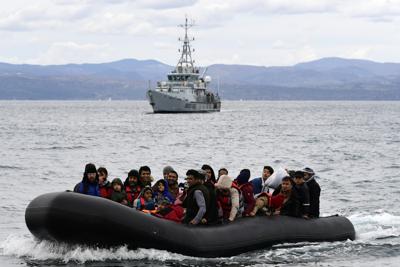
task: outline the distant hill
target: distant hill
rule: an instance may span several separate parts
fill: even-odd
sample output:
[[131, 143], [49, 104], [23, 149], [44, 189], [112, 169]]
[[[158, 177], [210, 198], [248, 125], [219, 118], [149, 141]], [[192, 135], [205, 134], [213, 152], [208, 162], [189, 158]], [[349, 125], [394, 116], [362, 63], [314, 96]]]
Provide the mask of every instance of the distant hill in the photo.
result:
[[[302, 63], [287, 67], [266, 67], [260, 66], [215, 64], [208, 67], [206, 75], [210, 75], [213, 79], [212, 85], [216, 91], [219, 83], [219, 92], [224, 99], [303, 100], [400, 100], [400, 63], [381, 63], [365, 60], [334, 58], [324, 58], [318, 60]], [[145, 99], [145, 93], [149, 85], [149, 79], [153, 87], [156, 81], [165, 79], [167, 73], [175, 67], [153, 60], [124, 59], [119, 61], [97, 64], [83, 64], [49, 65], [45, 66], [24, 64], [20, 65], [0, 63], [0, 99], [66, 99]]]

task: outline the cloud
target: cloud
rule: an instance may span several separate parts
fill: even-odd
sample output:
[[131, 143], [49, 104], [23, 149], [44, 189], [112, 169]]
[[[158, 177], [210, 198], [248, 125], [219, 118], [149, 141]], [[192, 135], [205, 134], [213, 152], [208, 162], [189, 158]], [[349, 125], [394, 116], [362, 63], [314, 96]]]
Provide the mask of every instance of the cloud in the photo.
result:
[[70, 41], [65, 42], [56, 42], [50, 45], [50, 47], [45, 52], [41, 54], [35, 59], [28, 60], [28, 63], [35, 64], [65, 64], [73, 62], [82, 62], [83, 57], [86, 62], [103, 62], [109, 60], [112, 50], [110, 44], [103, 44], [83, 43], [78, 43]]
[[167, 0], [169, 1], [163, 0], [137, 0], [135, 4], [139, 7], [157, 9], [174, 9], [178, 8], [189, 7], [194, 5], [199, 1], [197, 0]]
[[91, 14], [92, 10], [89, 6], [71, 6], [60, 8], [62, 7], [46, 7], [37, 5], [35, 6], [31, 6], [11, 12], [4, 16], [0, 16], [0, 29], [6, 31], [26, 31], [38, 29], [41, 30], [51, 28], [58, 28], [74, 21], [80, 20], [85, 18]]

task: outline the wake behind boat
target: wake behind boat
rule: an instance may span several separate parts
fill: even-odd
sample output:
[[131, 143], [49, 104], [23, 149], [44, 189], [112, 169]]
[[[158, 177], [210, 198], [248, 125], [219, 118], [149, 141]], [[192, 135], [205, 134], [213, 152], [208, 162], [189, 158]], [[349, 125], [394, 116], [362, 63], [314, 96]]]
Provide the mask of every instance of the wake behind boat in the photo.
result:
[[308, 241], [313, 242], [355, 240], [355, 231], [351, 222], [344, 217], [336, 216], [313, 219], [308, 220], [286, 216], [259, 216], [251, 218], [241, 218], [230, 224], [204, 227], [193, 227], [158, 218], [106, 199], [70, 192], [44, 194], [34, 199], [26, 209], [25, 217], [28, 228], [36, 238], [75, 244], [85, 244], [99, 246], [106, 246], [127, 245], [131, 248], [154, 248], [197, 257], [216, 257], [231, 256], [253, 250], [265, 248], [276, 244]]
[[181, 53], [181, 57], [175, 69], [167, 75], [167, 81], [158, 81], [156, 89], [148, 89], [147, 96], [153, 109], [154, 113], [186, 113], [211, 112], [220, 111], [221, 103], [219, 95], [212, 92], [208, 88], [212, 78], [208, 76], [204, 76], [205, 72], [201, 75], [199, 68], [195, 67], [191, 54], [194, 50], [191, 48], [190, 43], [194, 38], [190, 40], [187, 33], [188, 29], [194, 25], [188, 23], [187, 17], [184, 25], [179, 25], [185, 29], [185, 35], [183, 39], [183, 44]]

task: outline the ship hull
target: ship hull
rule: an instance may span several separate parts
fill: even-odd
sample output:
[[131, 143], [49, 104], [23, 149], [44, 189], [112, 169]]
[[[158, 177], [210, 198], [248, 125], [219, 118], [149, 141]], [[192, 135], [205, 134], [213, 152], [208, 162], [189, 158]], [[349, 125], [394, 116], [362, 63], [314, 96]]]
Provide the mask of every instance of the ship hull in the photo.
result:
[[151, 105], [154, 113], [200, 113], [215, 112], [219, 112], [221, 107], [221, 102], [207, 102], [209, 103], [202, 102], [198, 102], [190, 101], [169, 95], [169, 94], [164, 93], [153, 90], [149, 90], [147, 95]]

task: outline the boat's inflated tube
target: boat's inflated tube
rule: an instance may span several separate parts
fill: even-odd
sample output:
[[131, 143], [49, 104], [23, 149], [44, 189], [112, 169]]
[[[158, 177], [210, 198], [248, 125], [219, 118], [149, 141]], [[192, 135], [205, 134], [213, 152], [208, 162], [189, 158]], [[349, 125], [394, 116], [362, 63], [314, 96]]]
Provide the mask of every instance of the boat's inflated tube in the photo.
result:
[[336, 216], [308, 220], [283, 216], [259, 216], [252, 218], [242, 218], [228, 225], [210, 226], [187, 226], [155, 217], [100, 197], [94, 197], [71, 192], [43, 194], [32, 201], [27, 208], [25, 216], [27, 225], [32, 234], [37, 238], [77, 244], [83, 244], [101, 246], [127, 245], [131, 248], [155, 248], [192, 256], [207, 257], [213, 257], [230, 256], [256, 249], [261, 249], [275, 244], [293, 242], [314, 241], [338, 241], [355, 238], [355, 231], [351, 222], [344, 217]]

